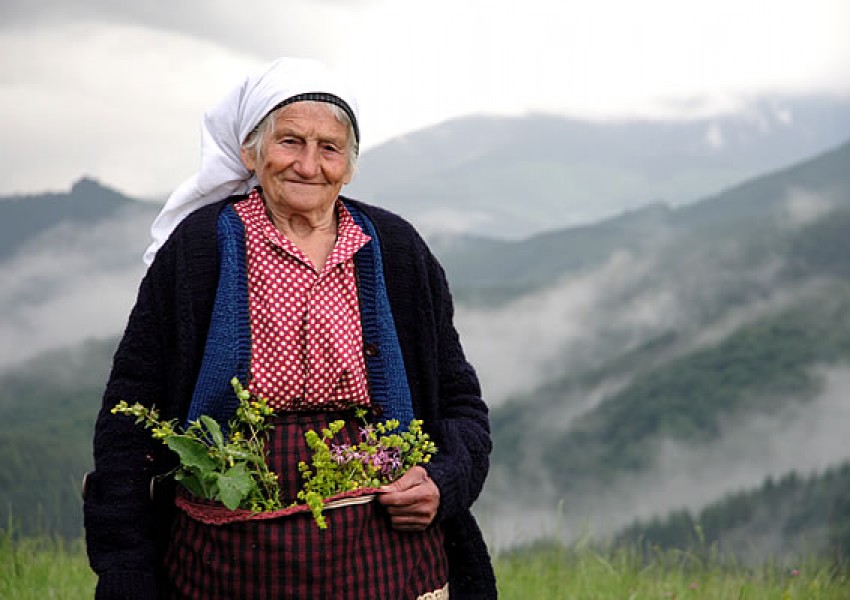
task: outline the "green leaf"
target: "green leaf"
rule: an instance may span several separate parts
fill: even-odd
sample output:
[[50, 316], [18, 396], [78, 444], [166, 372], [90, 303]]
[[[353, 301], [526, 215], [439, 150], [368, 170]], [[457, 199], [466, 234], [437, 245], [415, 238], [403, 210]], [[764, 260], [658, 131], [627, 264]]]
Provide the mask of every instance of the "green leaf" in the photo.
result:
[[193, 467], [198, 469], [205, 474], [215, 468], [215, 462], [209, 455], [208, 447], [203, 443], [196, 439], [176, 435], [169, 437], [166, 441], [168, 447], [179, 455], [181, 464], [187, 467]]
[[184, 471], [177, 471], [174, 476], [175, 480], [180, 482], [187, 490], [197, 497], [204, 498], [206, 497], [206, 493], [202, 484], [195, 475]]
[[200, 420], [209, 433], [215, 445], [220, 448], [224, 445], [224, 438], [220, 426], [216, 420], [206, 415], [201, 415]]
[[218, 485], [222, 503], [229, 509], [232, 510], [239, 508], [241, 501], [254, 489], [255, 484], [250, 475], [247, 471], [244, 463], [239, 463], [223, 474], [218, 474]]

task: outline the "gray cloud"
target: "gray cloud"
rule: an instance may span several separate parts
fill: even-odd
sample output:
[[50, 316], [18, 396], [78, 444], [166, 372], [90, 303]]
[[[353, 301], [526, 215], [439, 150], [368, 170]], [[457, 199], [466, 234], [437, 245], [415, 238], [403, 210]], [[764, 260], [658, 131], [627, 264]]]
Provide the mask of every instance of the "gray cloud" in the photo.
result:
[[[624, 290], [636, 287], [655, 265], [653, 260], [619, 252], [597, 270], [565, 279], [552, 288], [521, 298], [497, 309], [459, 307], [457, 311], [458, 326], [467, 352], [485, 384], [488, 401], [496, 407], [514, 393], [528, 390], [556, 375], [562, 374], [572, 355], [578, 359], [575, 367], [587, 363], [591, 350], [598, 341], [602, 320], [613, 317], [604, 307], [607, 296], [622, 294]], [[619, 313], [623, 327], [643, 327], [656, 330], [665, 325], [659, 322], [673, 317], [672, 297], [664, 291], [654, 291], [634, 300], [635, 310], [624, 307]]]
[[789, 191], [778, 216], [785, 225], [791, 229], [801, 228], [819, 219], [835, 208], [836, 203], [830, 198], [811, 193], [804, 189], [796, 188]]
[[36, 2], [30, 2], [26, 0], [7, 0], [0, 5], [0, 29], [14, 29], [18, 27], [51, 26], [73, 23], [100, 23], [104, 24], [133, 23], [160, 28], [174, 29], [180, 31], [203, 30], [205, 25], [216, 22], [216, 7], [218, 3], [213, 1], [208, 3], [209, 11], [199, 11], [197, 2], [193, 0], [154, 0], [144, 3], [118, 3], [105, 0], [75, 0], [68, 2], [61, 0], [48, 0]]
[[[12, 0], [2, 3], [0, 10], [0, 30], [58, 28], [71, 25], [135, 26], [161, 32], [169, 32], [230, 48], [238, 52], [253, 54], [264, 60], [281, 55], [329, 55], [330, 38], [340, 27], [338, 16], [340, 7], [347, 7], [349, 3], [326, 1], [317, 6], [305, 0], [283, 3], [267, 0], [254, 0], [235, 9], [233, 3], [219, 0], [200, 3], [196, 0], [154, 0], [150, 2], [111, 2], [107, 0], [89, 0], [30, 2], [23, 0]], [[156, 52], [157, 48], [153, 45], [147, 51]]]

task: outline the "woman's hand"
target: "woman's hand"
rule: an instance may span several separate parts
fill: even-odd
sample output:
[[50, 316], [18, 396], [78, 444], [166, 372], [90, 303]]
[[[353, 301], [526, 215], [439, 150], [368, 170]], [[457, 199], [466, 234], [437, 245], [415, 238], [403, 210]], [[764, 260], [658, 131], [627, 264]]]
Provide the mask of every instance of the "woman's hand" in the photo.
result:
[[428, 527], [436, 516], [440, 502], [440, 493], [438, 488], [428, 475], [425, 469], [420, 466], [414, 466], [401, 477], [392, 483], [382, 487], [379, 491], [378, 501], [387, 508], [393, 528], [403, 531], [421, 531]]

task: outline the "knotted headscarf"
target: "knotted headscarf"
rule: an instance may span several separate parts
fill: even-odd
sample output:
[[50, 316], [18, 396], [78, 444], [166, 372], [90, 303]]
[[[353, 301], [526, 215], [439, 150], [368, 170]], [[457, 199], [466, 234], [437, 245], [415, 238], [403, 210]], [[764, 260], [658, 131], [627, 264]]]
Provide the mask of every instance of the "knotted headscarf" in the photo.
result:
[[289, 101], [306, 100], [320, 100], [334, 103], [345, 110], [352, 122], [355, 134], [359, 141], [357, 102], [348, 84], [338, 75], [319, 62], [311, 59], [279, 58], [258, 72], [247, 77], [220, 101], [206, 112], [202, 120], [201, 163], [199, 171], [179, 186], [170, 196], [151, 227], [152, 243], [145, 252], [144, 261], [150, 266], [156, 253], [180, 222], [195, 210], [234, 194], [247, 193], [257, 182], [242, 162], [241, 147], [246, 138], [269, 112]]

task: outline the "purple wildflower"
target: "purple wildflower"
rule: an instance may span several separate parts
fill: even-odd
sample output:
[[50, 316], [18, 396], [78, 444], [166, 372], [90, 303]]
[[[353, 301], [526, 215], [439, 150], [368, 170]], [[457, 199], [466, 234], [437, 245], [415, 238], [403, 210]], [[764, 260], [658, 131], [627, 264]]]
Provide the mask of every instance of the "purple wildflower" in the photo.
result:
[[367, 425], [367, 426], [359, 428], [359, 432], [360, 440], [367, 443], [372, 443], [374, 439], [374, 429], [371, 425]]
[[390, 477], [394, 475], [397, 470], [401, 467], [402, 463], [398, 448], [383, 448], [379, 451], [380, 463], [376, 465], [376, 469], [379, 469], [381, 474], [385, 477]]
[[336, 464], [341, 465], [347, 463], [350, 459], [347, 455], [346, 448], [345, 446], [336, 444], [332, 444], [330, 450], [331, 458]]

